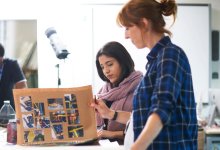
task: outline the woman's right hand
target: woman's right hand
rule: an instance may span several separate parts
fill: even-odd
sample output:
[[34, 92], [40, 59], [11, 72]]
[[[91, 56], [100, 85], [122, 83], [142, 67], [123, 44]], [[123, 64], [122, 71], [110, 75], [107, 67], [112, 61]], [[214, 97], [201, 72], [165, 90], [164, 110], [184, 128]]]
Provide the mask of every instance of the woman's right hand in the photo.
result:
[[104, 102], [102, 102], [104, 101], [100, 99], [96, 100], [94, 98], [94, 102], [92, 104], [91, 102], [91, 107], [95, 108], [98, 113], [99, 113], [102, 118], [111, 119], [112, 119], [114, 115], [114, 111], [108, 108]]
[[114, 135], [112, 131], [104, 130], [100, 130], [97, 132], [98, 138], [104, 138], [113, 139], [114, 137]]

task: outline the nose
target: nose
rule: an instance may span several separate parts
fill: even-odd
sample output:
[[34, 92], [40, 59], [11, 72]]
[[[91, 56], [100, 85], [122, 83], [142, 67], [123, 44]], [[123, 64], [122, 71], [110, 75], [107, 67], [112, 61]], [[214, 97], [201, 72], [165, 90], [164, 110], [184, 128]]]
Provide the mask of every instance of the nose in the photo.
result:
[[104, 74], [107, 75], [110, 73], [110, 68], [109, 70], [106, 66], [103, 71]]

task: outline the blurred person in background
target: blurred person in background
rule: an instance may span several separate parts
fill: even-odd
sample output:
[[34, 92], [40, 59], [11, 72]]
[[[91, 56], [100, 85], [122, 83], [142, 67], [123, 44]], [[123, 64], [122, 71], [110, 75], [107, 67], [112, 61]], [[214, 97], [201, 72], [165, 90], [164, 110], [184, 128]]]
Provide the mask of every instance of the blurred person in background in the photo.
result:
[[4, 58], [5, 50], [2, 44], [0, 42], [0, 109], [4, 103], [4, 100], [10, 100], [10, 102], [11, 106], [15, 109], [13, 94], [13, 90], [14, 88], [16, 89], [27, 88], [27, 81], [22, 70], [19, 65], [17, 61], [18, 60], [13, 60], [8, 58]]

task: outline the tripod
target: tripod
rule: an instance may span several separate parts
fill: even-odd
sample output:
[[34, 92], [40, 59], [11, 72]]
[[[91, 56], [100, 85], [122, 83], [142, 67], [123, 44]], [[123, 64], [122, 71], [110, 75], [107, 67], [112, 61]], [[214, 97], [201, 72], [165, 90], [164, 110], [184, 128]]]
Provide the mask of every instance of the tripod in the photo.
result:
[[58, 83], [57, 81], [58, 85], [58, 89], [61, 84], [60, 73], [60, 68], [58, 63], [55, 67], [57, 68], [57, 73], [58, 77], [57, 75], [58, 79]]

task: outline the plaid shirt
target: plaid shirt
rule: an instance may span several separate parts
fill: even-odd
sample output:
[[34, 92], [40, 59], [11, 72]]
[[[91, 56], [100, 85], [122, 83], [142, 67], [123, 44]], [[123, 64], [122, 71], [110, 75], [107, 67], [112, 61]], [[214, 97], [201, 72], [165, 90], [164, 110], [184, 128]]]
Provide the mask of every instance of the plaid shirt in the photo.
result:
[[187, 57], [181, 48], [171, 43], [170, 37], [166, 36], [157, 43], [147, 56], [148, 62], [146, 66], [147, 71], [143, 79], [137, 88], [135, 94], [133, 103], [134, 133], [134, 141], [139, 136], [144, 127], [149, 116], [153, 113], [157, 113], [160, 117], [163, 124], [163, 128], [159, 134], [148, 148], [150, 150], [197, 150], [197, 134], [198, 130], [197, 126], [196, 109], [195, 99], [194, 97], [192, 81], [191, 71], [189, 63]]

